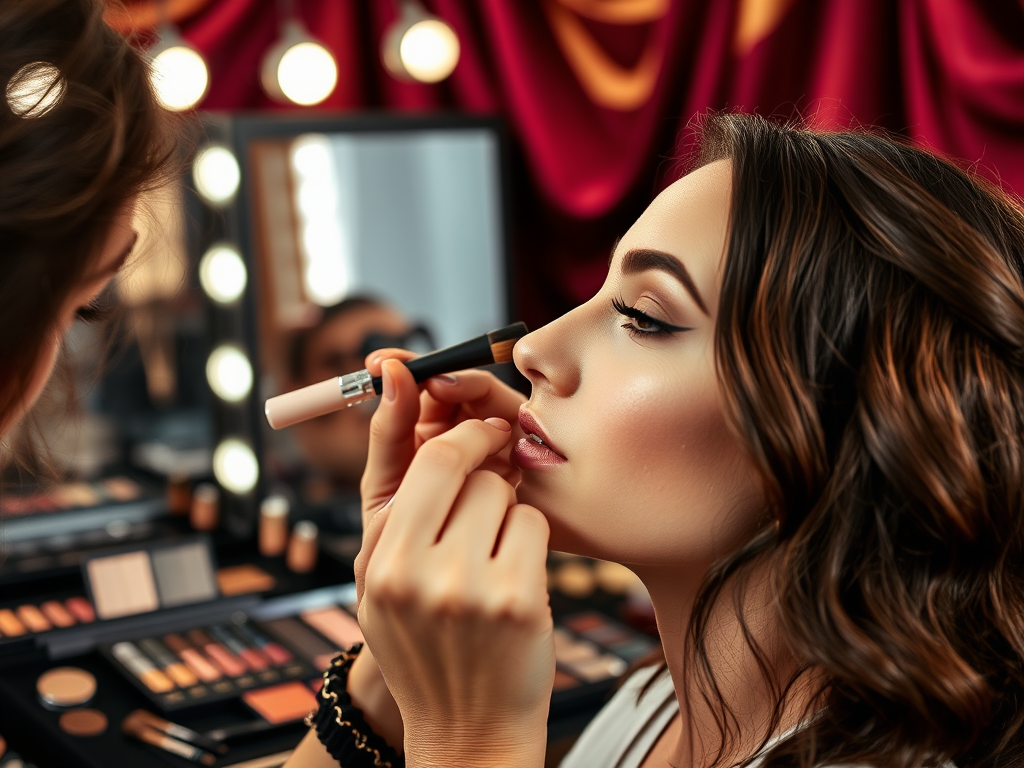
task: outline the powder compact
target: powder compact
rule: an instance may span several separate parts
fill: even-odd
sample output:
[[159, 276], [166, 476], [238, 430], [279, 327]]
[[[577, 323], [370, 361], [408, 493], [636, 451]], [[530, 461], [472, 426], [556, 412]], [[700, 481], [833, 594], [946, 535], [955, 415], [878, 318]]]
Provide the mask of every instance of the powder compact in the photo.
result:
[[90, 673], [77, 667], [59, 667], [45, 672], [38, 678], [36, 686], [40, 701], [47, 708], [57, 710], [72, 707], [78, 707], [90, 702], [96, 692], [96, 678]]
[[98, 736], [106, 731], [108, 724], [108, 717], [102, 712], [95, 709], [82, 708], [69, 710], [61, 715], [58, 724], [61, 729], [72, 736], [83, 737]]

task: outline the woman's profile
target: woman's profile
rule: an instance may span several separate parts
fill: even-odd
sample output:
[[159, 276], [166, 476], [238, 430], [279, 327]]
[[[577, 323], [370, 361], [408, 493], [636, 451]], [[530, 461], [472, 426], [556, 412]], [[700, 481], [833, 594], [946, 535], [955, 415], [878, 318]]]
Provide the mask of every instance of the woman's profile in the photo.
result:
[[[403, 752], [408, 765], [542, 765], [553, 652], [543, 567], [547, 547], [621, 562], [637, 572], [653, 596], [665, 665], [637, 671], [593, 722], [563, 763], [570, 768], [737, 765], [1003, 766], [1024, 761], [1024, 632], [1022, 466], [1024, 459], [1024, 218], [1018, 201], [946, 160], [871, 132], [818, 132], [744, 115], [717, 115], [705, 120], [701, 156], [690, 173], [664, 191], [616, 245], [605, 284], [594, 298], [519, 342], [514, 360], [533, 387], [527, 403], [476, 371], [428, 384], [423, 398], [392, 349], [370, 357], [371, 369], [384, 369], [390, 393], [377, 413], [363, 488], [366, 531], [357, 570], [366, 648], [337, 667], [338, 713], [361, 712], [361, 726]], [[289, 765], [327, 765], [330, 758], [311, 733]], [[329, 745], [333, 730], [321, 717], [316, 728]]]

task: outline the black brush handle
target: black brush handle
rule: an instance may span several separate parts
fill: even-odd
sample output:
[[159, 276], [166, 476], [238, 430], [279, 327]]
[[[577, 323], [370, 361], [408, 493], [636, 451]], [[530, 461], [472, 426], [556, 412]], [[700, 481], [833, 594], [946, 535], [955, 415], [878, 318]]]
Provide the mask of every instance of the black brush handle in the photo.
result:
[[[494, 360], [488, 334], [426, 354], [403, 363], [412, 372], [417, 383], [421, 383], [430, 377], [459, 370], [491, 364]], [[382, 394], [382, 377], [373, 377], [372, 382], [376, 394]]]

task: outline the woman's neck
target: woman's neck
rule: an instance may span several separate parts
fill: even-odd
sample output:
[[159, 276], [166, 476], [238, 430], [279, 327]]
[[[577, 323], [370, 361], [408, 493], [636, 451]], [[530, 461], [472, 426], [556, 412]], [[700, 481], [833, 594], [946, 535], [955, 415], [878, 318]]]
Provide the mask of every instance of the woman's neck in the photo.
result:
[[[784, 687], [799, 665], [780, 639], [770, 597], [770, 566], [764, 563], [754, 568], [742, 599], [749, 635], [758, 643], [769, 668], [775, 673], [779, 686], [775, 687], [765, 680], [754, 654], [744, 638], [743, 629], [734, 609], [735, 592], [728, 585], [722, 591], [708, 618], [705, 635], [706, 654], [724, 702], [736, 718], [730, 721], [735, 738], [726, 756], [728, 764], [752, 754], [763, 741], [775, 704], [773, 688]], [[687, 632], [703, 571], [660, 568], [634, 568], [651, 595], [665, 657], [679, 703], [682, 721], [677, 744], [670, 745], [671, 765], [683, 768], [701, 768], [712, 763], [722, 741], [713, 708], [704, 699], [693, 672], [688, 676], [684, 674]], [[807, 703], [806, 686], [794, 686], [794, 692], [773, 735], [781, 733], [798, 724]]]

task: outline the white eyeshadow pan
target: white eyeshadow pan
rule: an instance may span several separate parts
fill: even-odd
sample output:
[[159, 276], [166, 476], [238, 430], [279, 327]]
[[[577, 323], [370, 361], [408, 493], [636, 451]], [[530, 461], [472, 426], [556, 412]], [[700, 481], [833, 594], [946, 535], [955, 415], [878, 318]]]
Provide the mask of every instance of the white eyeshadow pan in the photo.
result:
[[153, 577], [149, 554], [144, 550], [90, 560], [87, 565], [97, 615], [103, 619], [111, 619], [156, 610], [160, 605]]

